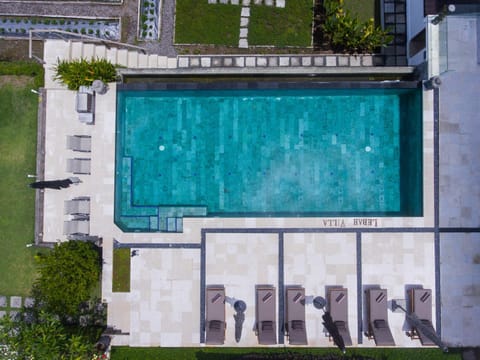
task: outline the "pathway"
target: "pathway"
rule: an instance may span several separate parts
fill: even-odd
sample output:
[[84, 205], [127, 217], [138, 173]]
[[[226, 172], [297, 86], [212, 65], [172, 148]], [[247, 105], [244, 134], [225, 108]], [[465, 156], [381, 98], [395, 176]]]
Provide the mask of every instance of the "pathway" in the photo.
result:
[[[241, 5], [242, 7], [241, 13], [240, 28], [239, 43], [238, 48], [248, 48], [248, 29], [250, 14], [250, 7], [252, 0], [208, 0], [208, 4], [222, 4]], [[274, 6], [274, 0], [253, 0], [253, 3], [256, 5]], [[275, 0], [275, 6], [281, 8], [285, 7], [285, 0]]]

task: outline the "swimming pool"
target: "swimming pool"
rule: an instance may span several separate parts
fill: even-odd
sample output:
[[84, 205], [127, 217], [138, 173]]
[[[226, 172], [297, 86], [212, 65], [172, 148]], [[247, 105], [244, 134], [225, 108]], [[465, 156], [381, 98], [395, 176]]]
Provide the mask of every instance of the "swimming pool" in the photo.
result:
[[269, 216], [420, 216], [422, 212], [422, 125], [421, 90], [416, 88], [369, 89], [326, 89], [319, 87], [301, 88], [297, 85], [286, 88], [244, 89], [219, 88], [154, 90], [139, 91], [120, 88], [117, 93], [116, 179], [115, 186], [115, 222], [125, 231], [154, 231], [181, 230], [178, 220], [186, 216], [260, 217]]

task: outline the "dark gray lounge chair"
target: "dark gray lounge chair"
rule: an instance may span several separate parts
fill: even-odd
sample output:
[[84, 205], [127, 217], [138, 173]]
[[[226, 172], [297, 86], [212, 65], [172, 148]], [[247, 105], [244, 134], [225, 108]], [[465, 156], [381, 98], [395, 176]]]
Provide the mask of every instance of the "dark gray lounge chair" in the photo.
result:
[[387, 289], [370, 289], [366, 291], [367, 295], [368, 328], [368, 333], [366, 334], [370, 337], [373, 336], [376, 346], [394, 346], [395, 344], [388, 322], [387, 299]]
[[341, 337], [342, 337], [345, 345], [347, 346], [351, 346], [352, 342], [348, 326], [348, 290], [345, 288], [330, 288], [328, 291], [328, 305], [329, 311]]
[[225, 318], [225, 288], [217, 286], [213, 286], [211, 287], [207, 287], [206, 292], [206, 320], [205, 324], [206, 338], [206, 344], [217, 345], [224, 345], [226, 327]]
[[272, 286], [260, 286], [256, 288], [256, 331], [259, 344], [266, 345], [273, 345], [277, 343], [276, 336], [276, 303], [275, 288]]
[[305, 322], [305, 289], [302, 287], [288, 287], [286, 291], [286, 308], [285, 329], [289, 339], [289, 343], [293, 345], [308, 345]]
[[91, 136], [83, 135], [75, 135], [71, 136], [67, 136], [67, 149], [75, 151], [84, 152], [91, 152]]
[[[429, 289], [411, 289], [410, 291], [411, 311], [416, 315], [423, 325], [432, 332], [435, 333], [435, 331], [432, 322], [432, 291]], [[412, 333], [413, 331], [413, 338], [418, 337], [422, 345], [427, 346], [431, 346], [436, 344], [422, 332], [421, 329], [414, 327]]]

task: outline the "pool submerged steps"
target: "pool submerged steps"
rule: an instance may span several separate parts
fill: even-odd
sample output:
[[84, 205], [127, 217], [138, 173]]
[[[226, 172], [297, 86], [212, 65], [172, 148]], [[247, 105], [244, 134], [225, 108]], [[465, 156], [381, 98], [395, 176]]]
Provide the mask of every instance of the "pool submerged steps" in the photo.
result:
[[[115, 222], [123, 231], [130, 232], [140, 231], [149, 232], [183, 232], [183, 217], [206, 217], [208, 213], [207, 207], [203, 206], [141, 206], [133, 205], [132, 192], [123, 190], [133, 188], [132, 179], [132, 157], [125, 155], [121, 159], [125, 177], [121, 176], [121, 186], [115, 188], [116, 203], [120, 205], [118, 209], [116, 208]], [[125, 151], [129, 152], [126, 147]]]

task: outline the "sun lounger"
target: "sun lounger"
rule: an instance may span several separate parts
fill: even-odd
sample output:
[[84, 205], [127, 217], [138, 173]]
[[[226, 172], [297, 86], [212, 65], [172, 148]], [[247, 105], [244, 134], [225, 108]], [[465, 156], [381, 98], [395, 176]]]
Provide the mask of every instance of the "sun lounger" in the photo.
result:
[[90, 214], [90, 198], [86, 197], [82, 197], [84, 198], [75, 198], [71, 200], [68, 200], [64, 201], [64, 214], [69, 215], [86, 215]]
[[84, 152], [91, 152], [91, 138], [90, 136], [82, 135], [75, 135], [73, 136], [67, 136], [67, 149], [75, 151]]
[[256, 287], [256, 331], [259, 344], [266, 345], [272, 345], [277, 343], [276, 336], [276, 303], [275, 288], [271, 286]]
[[[410, 294], [411, 308], [412, 312], [416, 315], [423, 325], [432, 332], [435, 333], [432, 322], [432, 295], [430, 289], [414, 289], [416, 288], [410, 290]], [[418, 337], [422, 345], [430, 346], [435, 344], [431, 339], [426, 336], [419, 328], [413, 327], [413, 333], [415, 338]]]
[[76, 174], [90, 174], [90, 170], [91, 160], [88, 158], [75, 158], [73, 159], [67, 159], [67, 172], [70, 172]]
[[367, 301], [368, 323], [368, 335], [369, 337], [373, 336], [377, 346], [393, 346], [395, 345], [393, 337], [390, 330], [388, 322], [387, 301], [387, 289], [369, 289], [367, 292]]
[[340, 335], [343, 339], [345, 346], [351, 346], [352, 342], [348, 326], [348, 290], [344, 288], [330, 288], [327, 295], [328, 301], [328, 308], [333, 321], [337, 328]]
[[301, 287], [289, 287], [286, 291], [286, 319], [285, 329], [289, 339], [289, 343], [293, 345], [308, 345], [305, 324], [305, 289]]
[[89, 221], [87, 220], [72, 220], [68, 221], [64, 221], [64, 227], [63, 234], [68, 236], [69, 235], [89, 235]]
[[206, 292], [206, 323], [205, 327], [206, 333], [206, 344], [219, 345], [224, 345], [226, 324], [225, 321], [225, 289], [222, 287], [207, 287]]
[[81, 89], [78, 90], [76, 97], [76, 110], [79, 116], [79, 121], [83, 123], [92, 124], [94, 123], [94, 98], [94, 94]]

